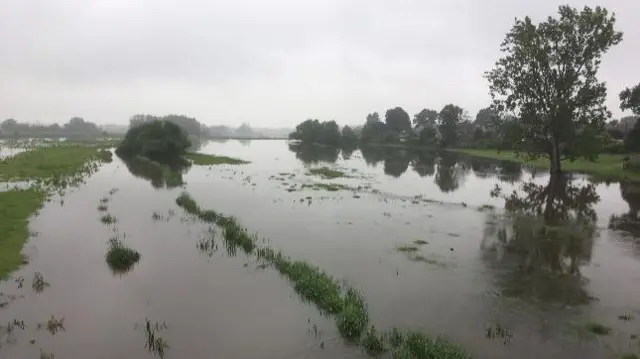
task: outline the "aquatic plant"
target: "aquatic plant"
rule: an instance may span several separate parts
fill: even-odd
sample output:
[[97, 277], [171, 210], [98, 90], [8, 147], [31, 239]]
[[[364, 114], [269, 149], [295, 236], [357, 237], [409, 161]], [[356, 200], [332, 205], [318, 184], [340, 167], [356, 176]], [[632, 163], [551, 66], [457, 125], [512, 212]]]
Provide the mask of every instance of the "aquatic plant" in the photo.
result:
[[415, 252], [419, 250], [419, 248], [415, 246], [405, 245], [400, 245], [395, 248], [396, 251], [401, 252]]
[[612, 332], [612, 328], [596, 322], [590, 322], [585, 325], [585, 328], [587, 331], [597, 335], [607, 335], [611, 333]]
[[166, 323], [162, 323], [156, 322], [153, 325], [150, 320], [146, 318], [145, 323], [145, 329], [146, 340], [145, 347], [151, 352], [161, 358], [164, 358], [165, 352], [169, 347], [168, 343], [161, 337], [159, 333], [167, 328]]
[[415, 240], [413, 243], [417, 245], [423, 245], [428, 244], [430, 243], [424, 240]]
[[340, 312], [337, 317], [337, 326], [342, 336], [349, 340], [356, 340], [361, 336], [368, 323], [368, 315], [364, 299], [358, 292], [351, 288], [349, 288], [343, 300], [342, 310]]
[[311, 174], [320, 176], [327, 179], [332, 179], [342, 177], [347, 177], [347, 176], [344, 172], [337, 170], [331, 169], [327, 167], [322, 167], [318, 168], [313, 168], [308, 170]]
[[57, 334], [60, 331], [64, 331], [66, 330], [64, 324], [64, 317], [57, 318], [53, 314], [50, 319], [45, 323], [38, 323], [36, 329], [38, 330], [45, 329], [47, 330], [53, 335]]
[[113, 216], [110, 214], [104, 214], [100, 219], [100, 221], [104, 224], [113, 224], [117, 222], [117, 218]]
[[40, 351], [40, 359], [55, 359], [54, 353], [50, 352], [44, 352], [41, 348]]
[[108, 207], [104, 204], [100, 204], [97, 208], [98, 211], [102, 212], [106, 212], [108, 209]]
[[34, 277], [32, 283], [32, 288], [35, 292], [40, 293], [47, 287], [51, 285], [43, 279], [45, 278], [43, 276], [40, 272], [35, 272]]
[[385, 339], [383, 334], [379, 335], [374, 326], [373, 326], [365, 332], [361, 341], [361, 344], [369, 356], [378, 356], [386, 351], [385, 344]]
[[246, 164], [250, 163], [250, 162], [235, 158], [228, 157], [224, 156], [219, 156], [210, 154], [198, 153], [188, 153], [183, 156], [194, 163], [192, 164], [199, 165], [215, 165], [228, 164], [233, 165]]
[[111, 238], [109, 241], [109, 248], [105, 258], [108, 265], [114, 273], [121, 273], [129, 271], [140, 259], [141, 255], [137, 251], [126, 246], [117, 238]]

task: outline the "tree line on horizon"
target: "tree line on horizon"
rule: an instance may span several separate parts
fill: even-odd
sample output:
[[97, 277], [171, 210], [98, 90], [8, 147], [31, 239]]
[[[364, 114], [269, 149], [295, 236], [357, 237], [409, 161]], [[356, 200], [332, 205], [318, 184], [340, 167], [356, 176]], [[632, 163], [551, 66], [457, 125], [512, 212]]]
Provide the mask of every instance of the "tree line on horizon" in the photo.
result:
[[[407, 112], [399, 107], [388, 109], [383, 122], [377, 112], [369, 114], [357, 137], [356, 143], [402, 143], [438, 147], [458, 147], [505, 148], [529, 159], [546, 158], [550, 161], [550, 173], [562, 173], [562, 161], [580, 158], [595, 159], [599, 152], [640, 152], [640, 125], [637, 119], [640, 114], [640, 84], [624, 89], [619, 93], [620, 107], [623, 111], [630, 110], [635, 116], [630, 122], [628, 118], [608, 122], [612, 115], [605, 105], [607, 86], [596, 77], [604, 53], [622, 41], [623, 34], [615, 29], [616, 15], [601, 7], [577, 9], [567, 5], [558, 7], [558, 15], [536, 24], [528, 17], [517, 19], [499, 47], [503, 55], [484, 76], [488, 81], [493, 104], [479, 111], [473, 123], [461, 107], [453, 104], [446, 105], [438, 112], [431, 109], [423, 109], [411, 119]], [[345, 125], [341, 132], [334, 121], [307, 120], [298, 125], [289, 137], [307, 144], [315, 143], [329, 145], [350, 143], [357, 131]], [[342, 139], [342, 133], [349, 135]]]

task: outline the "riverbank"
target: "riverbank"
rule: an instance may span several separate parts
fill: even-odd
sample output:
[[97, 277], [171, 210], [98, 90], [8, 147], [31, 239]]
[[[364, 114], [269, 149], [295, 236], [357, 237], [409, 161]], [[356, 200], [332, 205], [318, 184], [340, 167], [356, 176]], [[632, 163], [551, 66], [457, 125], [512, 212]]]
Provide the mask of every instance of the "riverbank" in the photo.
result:
[[[596, 179], [609, 180], [640, 180], [640, 173], [636, 173], [628, 171], [623, 168], [623, 163], [626, 155], [620, 154], [600, 154], [595, 162], [584, 159], [578, 159], [572, 162], [567, 160], [563, 161], [562, 166], [563, 171], [583, 173], [594, 176]], [[519, 157], [512, 151], [500, 151], [489, 149], [446, 149], [449, 151], [480, 157], [516, 162], [542, 169], [550, 169], [550, 163], [548, 159], [544, 158], [540, 158], [534, 161], [528, 161], [523, 157]]]

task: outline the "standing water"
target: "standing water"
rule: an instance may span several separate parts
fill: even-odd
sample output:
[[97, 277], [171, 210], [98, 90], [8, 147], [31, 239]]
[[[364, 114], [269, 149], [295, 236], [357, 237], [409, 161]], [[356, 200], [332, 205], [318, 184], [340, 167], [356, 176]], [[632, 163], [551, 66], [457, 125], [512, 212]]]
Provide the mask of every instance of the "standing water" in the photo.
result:
[[[167, 174], [152, 172], [143, 165], [115, 160], [99, 169], [84, 185], [50, 201], [30, 223], [30, 238], [23, 250], [30, 262], [0, 284], [0, 324], [0, 358], [35, 358], [52, 353], [57, 358], [143, 358], [157, 356], [171, 358], [345, 358], [366, 357], [359, 348], [342, 340], [333, 321], [297, 296], [289, 283], [273, 270], [223, 244], [219, 228], [206, 225], [183, 212], [174, 201], [185, 190], [204, 208], [235, 216], [251, 232], [292, 258], [309, 262], [360, 291], [366, 299], [371, 323], [382, 330], [394, 327], [445, 336], [477, 358], [617, 358], [640, 350], [640, 244], [633, 234], [636, 212], [640, 204], [627, 183], [593, 183], [581, 175], [553, 179], [512, 163], [465, 157], [450, 153], [421, 152], [379, 147], [353, 151], [289, 146], [285, 141], [229, 141], [204, 143], [201, 152], [240, 158], [252, 162], [244, 165], [194, 166]], [[138, 263], [119, 271], [104, 262], [112, 237], [141, 254]], [[559, 223], [571, 223], [569, 233], [556, 234]], [[543, 226], [548, 232], [544, 240], [534, 235]]]

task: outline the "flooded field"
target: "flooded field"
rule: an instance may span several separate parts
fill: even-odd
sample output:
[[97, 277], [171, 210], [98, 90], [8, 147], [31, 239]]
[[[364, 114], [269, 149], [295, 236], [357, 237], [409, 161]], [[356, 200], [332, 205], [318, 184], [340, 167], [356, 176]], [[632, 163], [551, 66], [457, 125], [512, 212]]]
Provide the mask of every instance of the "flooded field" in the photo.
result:
[[[262, 242], [296, 260], [306, 261], [359, 291], [366, 300], [370, 324], [383, 331], [395, 327], [445, 337], [477, 358], [618, 358], [640, 350], [640, 242], [636, 239], [634, 221], [640, 202], [626, 183], [590, 183], [587, 177], [551, 178], [544, 172], [535, 174], [517, 164], [465, 157], [452, 153], [419, 152], [379, 147], [353, 151], [290, 147], [286, 141], [232, 141], [203, 143], [199, 152], [238, 157], [251, 163], [239, 165], [194, 166], [165, 173], [148, 169], [144, 164], [124, 163], [117, 158], [103, 166], [82, 185], [52, 198], [30, 222], [30, 238], [23, 250], [29, 262], [0, 285], [0, 358], [58, 358], [299, 358], [366, 358], [362, 348], [344, 341], [331, 318], [320, 313], [314, 304], [301, 300], [289, 282], [256, 258], [223, 244], [221, 229], [191, 216], [176, 204], [176, 198], [186, 190], [202, 207], [233, 216]], [[505, 206], [550, 220], [572, 221], [574, 231], [558, 240], [543, 240], [527, 235], [536, 222], [523, 228], [521, 220], [505, 214]], [[130, 266], [115, 266], [105, 260], [114, 238], [140, 255]]]

